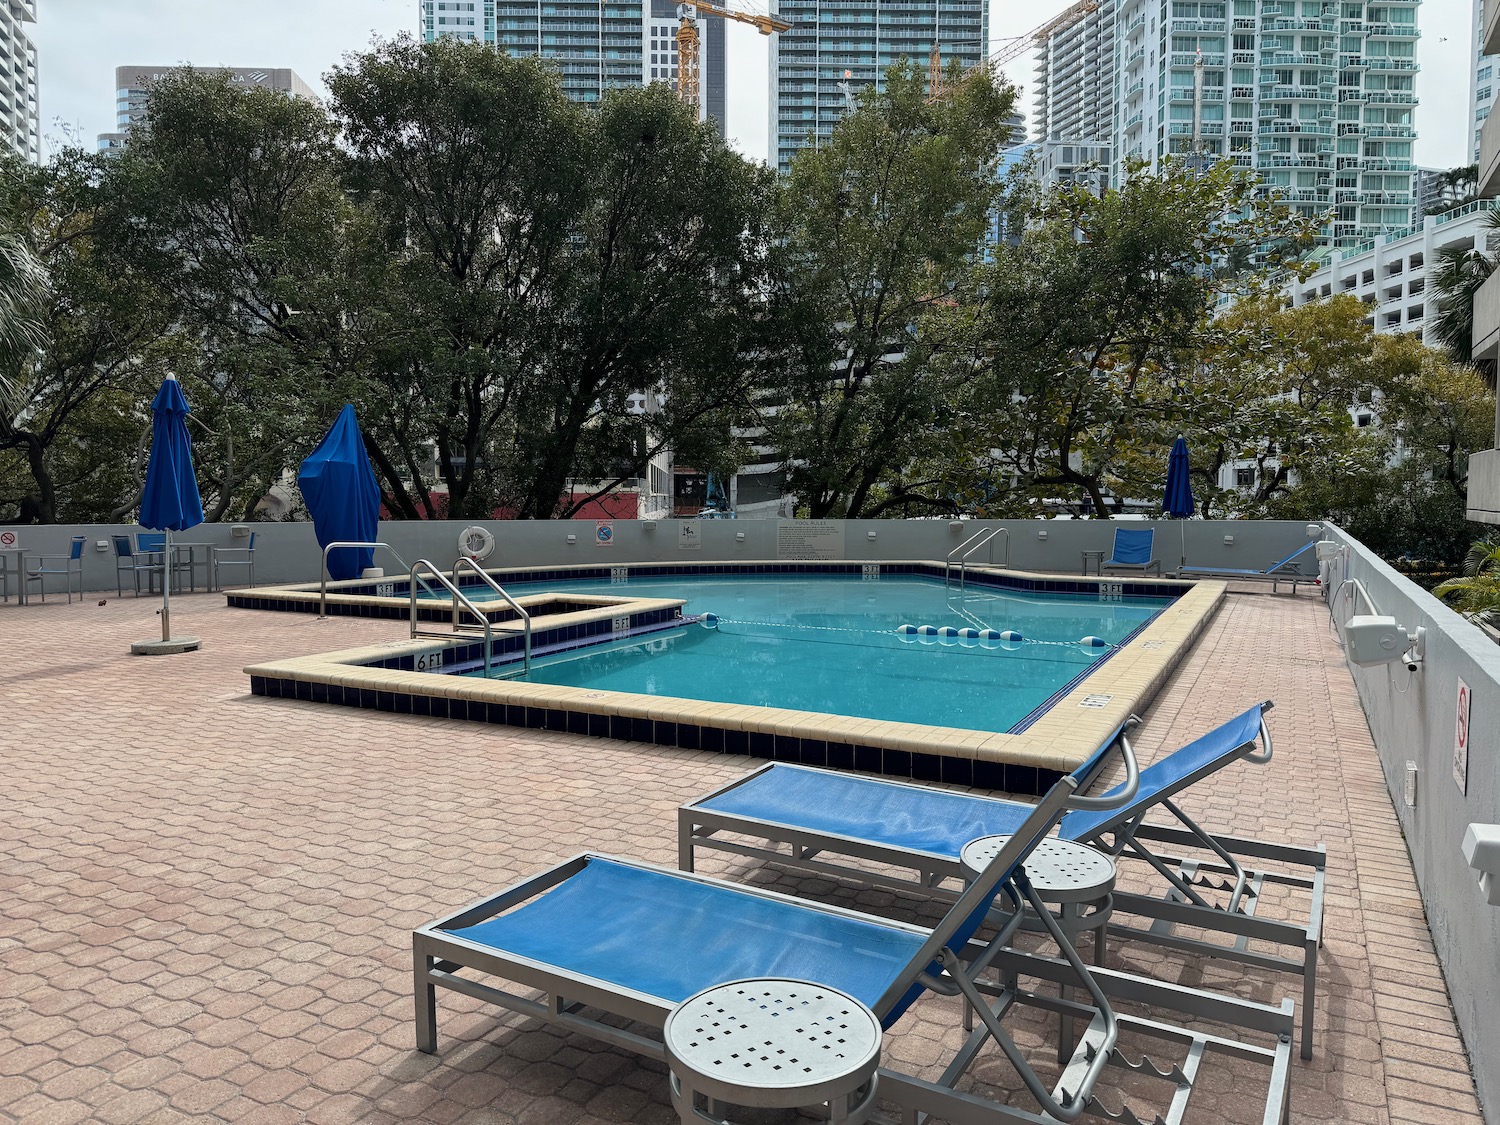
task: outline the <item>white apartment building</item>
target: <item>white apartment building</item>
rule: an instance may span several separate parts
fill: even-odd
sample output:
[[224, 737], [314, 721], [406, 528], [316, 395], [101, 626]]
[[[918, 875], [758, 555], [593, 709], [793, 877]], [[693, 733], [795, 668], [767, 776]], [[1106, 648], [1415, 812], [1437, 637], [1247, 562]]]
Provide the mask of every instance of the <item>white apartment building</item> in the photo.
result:
[[1474, 35], [1474, 60], [1470, 84], [1470, 117], [1473, 127], [1471, 158], [1476, 164], [1479, 160], [1482, 128], [1493, 106], [1497, 89], [1500, 85], [1496, 80], [1495, 69], [1496, 58], [1482, 54], [1482, 45], [1484, 18], [1483, 0], [1473, 0], [1472, 26]]
[[0, 132], [6, 145], [26, 160], [39, 163], [41, 155], [38, 60], [36, 48], [23, 26], [37, 21], [35, 0], [0, 0]]
[[[97, 135], [97, 150], [108, 155], [115, 155], [127, 146], [129, 132], [146, 120], [152, 86], [177, 68], [170, 66], [121, 66], [115, 70], [116, 104], [116, 131]], [[233, 84], [240, 87], [261, 87], [313, 101], [319, 100], [316, 91], [290, 68], [245, 68], [207, 67], [199, 69], [206, 73], [227, 75]]]
[[1489, 230], [1488, 215], [1497, 201], [1485, 198], [1439, 214], [1424, 216], [1420, 223], [1404, 230], [1386, 233], [1354, 247], [1331, 251], [1327, 262], [1306, 280], [1289, 282], [1284, 293], [1293, 307], [1336, 294], [1351, 294], [1370, 306], [1371, 323], [1377, 332], [1399, 332], [1420, 334], [1424, 342], [1437, 347], [1430, 320], [1436, 294], [1428, 291], [1427, 270], [1436, 264], [1438, 251], [1451, 247], [1492, 252], [1500, 247], [1500, 232]]
[[1116, 89], [1115, 54], [1117, 0], [1102, 0], [1098, 9], [1065, 28], [1053, 33], [1039, 45], [1036, 56], [1034, 134], [1038, 140], [1073, 143], [1108, 144], [1113, 134]]
[[1168, 153], [1214, 161], [1226, 154], [1311, 217], [1334, 209], [1335, 220], [1323, 230], [1326, 244], [1343, 249], [1408, 225], [1411, 220], [1417, 27], [1417, 0], [1114, 0], [1116, 97], [1113, 132], [1117, 181], [1126, 159], [1141, 158], [1153, 166]]

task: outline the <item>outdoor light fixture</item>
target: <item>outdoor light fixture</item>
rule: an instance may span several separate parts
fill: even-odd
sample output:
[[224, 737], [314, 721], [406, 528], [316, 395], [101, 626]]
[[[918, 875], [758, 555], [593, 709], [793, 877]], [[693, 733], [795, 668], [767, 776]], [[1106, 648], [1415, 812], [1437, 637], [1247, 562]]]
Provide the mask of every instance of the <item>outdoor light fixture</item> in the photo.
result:
[[963, 527], [963, 523], [960, 521], [951, 521], [949, 524], [949, 531], [956, 533], [961, 531]]
[[877, 532], [872, 530], [867, 533], [867, 539], [874, 542], [877, 538]]
[[1044, 529], [1040, 529], [1037, 533], [1038, 540], [1043, 541], [1047, 540], [1048, 536], [1048, 532]]
[[1226, 546], [1232, 546], [1235, 541], [1235, 536], [1227, 534], [1223, 536], [1223, 541]]
[[736, 542], [745, 542], [745, 532], [736, 532]]
[[1346, 648], [1349, 660], [1355, 664], [1364, 667], [1403, 661], [1414, 671], [1425, 655], [1425, 628], [1421, 627], [1410, 633], [1393, 617], [1373, 614], [1352, 616], [1345, 626]]
[[576, 534], [568, 534], [566, 537], [566, 542], [570, 545], [576, 544], [577, 538]]
[[1462, 844], [1462, 850], [1467, 864], [1478, 872], [1478, 883], [1490, 906], [1500, 906], [1500, 824], [1484, 824], [1470, 823], [1467, 828]]
[[648, 531], [655, 531], [657, 526], [658, 520], [653, 519], [649, 520], [643, 521], [644, 529]]

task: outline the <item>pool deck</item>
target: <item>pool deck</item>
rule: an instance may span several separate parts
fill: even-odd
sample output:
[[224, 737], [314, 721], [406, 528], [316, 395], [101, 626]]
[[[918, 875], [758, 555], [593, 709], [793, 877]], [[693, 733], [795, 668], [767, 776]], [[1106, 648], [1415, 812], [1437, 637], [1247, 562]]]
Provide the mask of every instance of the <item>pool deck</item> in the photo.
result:
[[[412, 1025], [410, 930], [574, 853], [594, 849], [674, 864], [676, 806], [744, 773], [754, 761], [698, 751], [251, 696], [244, 666], [393, 640], [403, 632], [398, 622], [228, 610], [221, 594], [173, 598], [173, 624], [204, 641], [201, 651], [174, 657], [130, 657], [128, 646], [160, 630], [154, 600], [91, 595], [80, 604], [0, 605], [8, 658], [0, 675], [4, 824], [0, 847], [0, 1118], [35, 1125], [68, 1122], [242, 1121], [267, 1124], [414, 1121], [476, 1125], [673, 1125], [662, 1067], [446, 992], [439, 997], [440, 1055], [416, 1053]], [[1328, 888], [1315, 1059], [1292, 1062], [1292, 1120], [1449, 1125], [1482, 1120], [1408, 859], [1363, 716], [1319, 598], [1232, 591], [1156, 698], [1137, 741], [1145, 761], [1267, 696], [1277, 752], [1271, 765], [1189, 791], [1181, 803], [1210, 830], [1329, 847]], [[1111, 948], [1111, 963], [1270, 1002], [1296, 993], [1295, 981], [1232, 966], [1185, 962], [1123, 942]], [[699, 868], [905, 918], [930, 918], [930, 909], [898, 895], [810, 879], [714, 853]], [[934, 1075], [959, 1039], [952, 1001], [929, 996], [887, 1037], [887, 1059]], [[1195, 1093], [1190, 1122], [1260, 1120], [1234, 1080]], [[1003, 1065], [980, 1071], [992, 1094], [1028, 1105]]]

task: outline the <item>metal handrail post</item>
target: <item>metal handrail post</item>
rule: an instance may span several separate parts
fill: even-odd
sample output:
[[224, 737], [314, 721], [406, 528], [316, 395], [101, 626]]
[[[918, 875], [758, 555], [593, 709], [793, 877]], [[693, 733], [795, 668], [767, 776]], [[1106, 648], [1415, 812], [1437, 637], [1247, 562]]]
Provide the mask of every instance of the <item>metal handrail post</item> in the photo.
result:
[[452, 574], [456, 583], [460, 568], [466, 566], [471, 570], [515, 611], [523, 626], [523, 674], [529, 673], [531, 663], [532, 645], [532, 616], [490, 575], [473, 559], [467, 556], [462, 556], [455, 565]]
[[405, 572], [413, 569], [388, 543], [377, 541], [368, 542], [340, 541], [328, 544], [323, 550], [320, 589], [320, 607], [319, 618], [326, 618], [327, 590], [329, 577], [327, 564], [329, 555], [333, 549], [348, 548], [365, 548], [372, 549], [385, 548]]
[[436, 581], [450, 593], [454, 604], [454, 630], [458, 631], [458, 607], [460, 603], [472, 614], [482, 627], [485, 639], [483, 657], [486, 679], [491, 674], [492, 625], [487, 615], [481, 613], [478, 609], [430, 560], [420, 558], [412, 568], [409, 577], [409, 592], [411, 637], [415, 639], [419, 634], [418, 625], [416, 587], [420, 571], [425, 567]]
[[954, 557], [985, 534], [990, 529], [981, 529], [950, 551], [946, 557], [945, 564], [945, 587], [949, 585], [950, 571]]
[[[971, 541], [978, 540], [959, 558], [960, 590], [964, 589], [966, 580], [966, 570], [969, 557], [981, 547], [989, 546], [989, 562], [993, 566], [993, 541], [999, 534], [1004, 534], [1006, 547], [1003, 565], [1008, 570], [1010, 540], [1008, 528], [1001, 527], [989, 529], [973, 537]], [[961, 544], [959, 550], [965, 545]]]

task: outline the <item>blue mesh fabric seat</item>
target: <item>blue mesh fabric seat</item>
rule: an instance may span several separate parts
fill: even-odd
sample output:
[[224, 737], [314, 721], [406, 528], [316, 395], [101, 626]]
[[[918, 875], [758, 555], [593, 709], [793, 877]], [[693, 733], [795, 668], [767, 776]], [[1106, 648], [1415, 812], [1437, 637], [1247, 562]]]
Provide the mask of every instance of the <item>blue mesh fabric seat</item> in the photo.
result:
[[1101, 570], [1132, 570], [1147, 574], [1153, 570], [1160, 576], [1161, 570], [1160, 561], [1154, 557], [1154, 530], [1149, 528], [1115, 528], [1111, 557], [1103, 562]]

